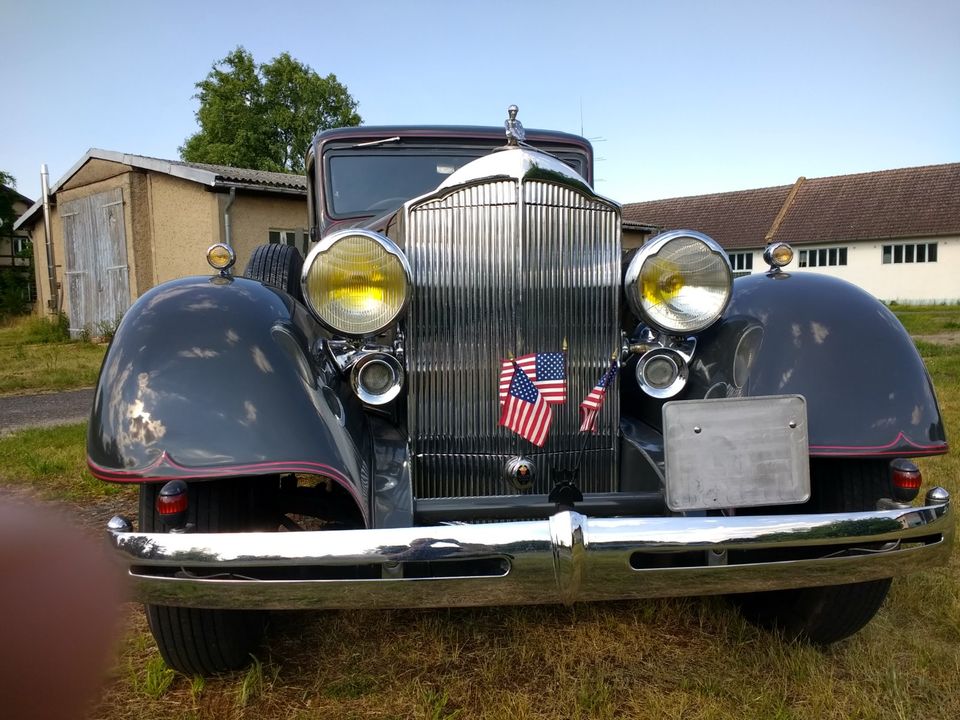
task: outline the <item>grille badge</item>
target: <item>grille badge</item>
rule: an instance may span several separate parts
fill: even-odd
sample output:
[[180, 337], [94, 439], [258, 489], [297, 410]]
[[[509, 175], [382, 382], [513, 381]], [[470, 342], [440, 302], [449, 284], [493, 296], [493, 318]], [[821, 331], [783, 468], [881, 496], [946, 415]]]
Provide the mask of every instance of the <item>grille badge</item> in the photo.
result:
[[516, 490], [528, 490], [533, 486], [536, 476], [536, 466], [532, 461], [524, 457], [514, 457], [507, 461], [504, 468], [504, 477]]

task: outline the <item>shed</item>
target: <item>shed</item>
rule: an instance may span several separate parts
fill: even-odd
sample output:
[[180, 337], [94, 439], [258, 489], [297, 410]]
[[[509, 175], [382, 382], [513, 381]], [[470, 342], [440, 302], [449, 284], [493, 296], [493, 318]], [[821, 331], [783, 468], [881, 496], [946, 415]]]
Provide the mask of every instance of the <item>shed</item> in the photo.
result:
[[38, 296], [37, 313], [61, 310], [68, 315], [72, 334], [94, 333], [116, 324], [130, 303], [153, 286], [180, 276], [209, 273], [204, 254], [212, 243], [226, 241], [227, 214], [238, 267], [243, 268], [256, 245], [281, 241], [307, 250], [306, 180], [304, 176], [161, 159], [92, 148], [49, 190], [53, 283], [50, 279], [44, 230], [42, 198], [32, 205], [17, 222], [14, 229], [27, 231], [33, 241]]

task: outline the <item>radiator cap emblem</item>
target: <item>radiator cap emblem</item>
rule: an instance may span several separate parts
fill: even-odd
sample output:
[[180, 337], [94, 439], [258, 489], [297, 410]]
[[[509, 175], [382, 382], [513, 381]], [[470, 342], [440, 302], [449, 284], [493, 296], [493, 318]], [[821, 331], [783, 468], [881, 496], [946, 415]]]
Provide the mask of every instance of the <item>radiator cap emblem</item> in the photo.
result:
[[510, 105], [508, 109], [508, 120], [504, 122], [508, 146], [517, 146], [524, 143], [525, 139], [525, 131], [521, 122], [517, 119], [518, 107], [515, 105]]
[[504, 470], [504, 477], [516, 490], [528, 490], [533, 486], [536, 475], [536, 467], [534, 463], [527, 458], [521, 457], [514, 457], [507, 461]]

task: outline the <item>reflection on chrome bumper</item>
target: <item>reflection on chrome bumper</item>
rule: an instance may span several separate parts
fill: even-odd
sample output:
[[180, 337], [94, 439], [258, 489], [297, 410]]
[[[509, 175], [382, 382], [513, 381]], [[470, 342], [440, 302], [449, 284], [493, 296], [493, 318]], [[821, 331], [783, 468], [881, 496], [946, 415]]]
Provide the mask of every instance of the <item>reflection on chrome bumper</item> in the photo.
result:
[[[384, 608], [524, 604], [725, 593], [847, 583], [893, 576], [945, 563], [951, 548], [954, 528], [948, 501], [923, 507], [852, 513], [718, 517], [592, 518], [568, 510], [541, 521], [394, 529], [311, 532], [180, 534], [109, 532], [110, 541], [128, 564], [137, 598], [147, 603], [212, 608]], [[768, 561], [765, 554], [741, 551], [784, 550], [779, 559]]]

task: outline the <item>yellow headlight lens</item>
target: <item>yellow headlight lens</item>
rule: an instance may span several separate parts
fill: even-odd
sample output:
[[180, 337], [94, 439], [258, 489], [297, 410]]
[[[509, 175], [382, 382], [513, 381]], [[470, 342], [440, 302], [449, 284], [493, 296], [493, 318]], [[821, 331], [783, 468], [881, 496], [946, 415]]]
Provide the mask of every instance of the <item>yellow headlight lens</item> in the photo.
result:
[[403, 309], [407, 299], [409, 269], [401, 252], [389, 239], [372, 232], [351, 230], [337, 233], [327, 238], [308, 256], [303, 277], [304, 296], [311, 308], [322, 322], [335, 331], [352, 336], [370, 335], [384, 329], [394, 321]]
[[207, 260], [211, 267], [217, 270], [224, 270], [230, 268], [235, 262], [235, 254], [231, 248], [226, 245], [218, 242], [207, 249]]
[[673, 231], [654, 238], [634, 256], [627, 270], [625, 290], [634, 312], [660, 330], [676, 334], [699, 332], [717, 320], [727, 305], [732, 285], [732, 274], [724, 252], [709, 236], [692, 231]]
[[773, 267], [784, 267], [792, 261], [794, 256], [794, 251], [787, 243], [778, 243], [767, 247], [764, 252], [764, 260]]

